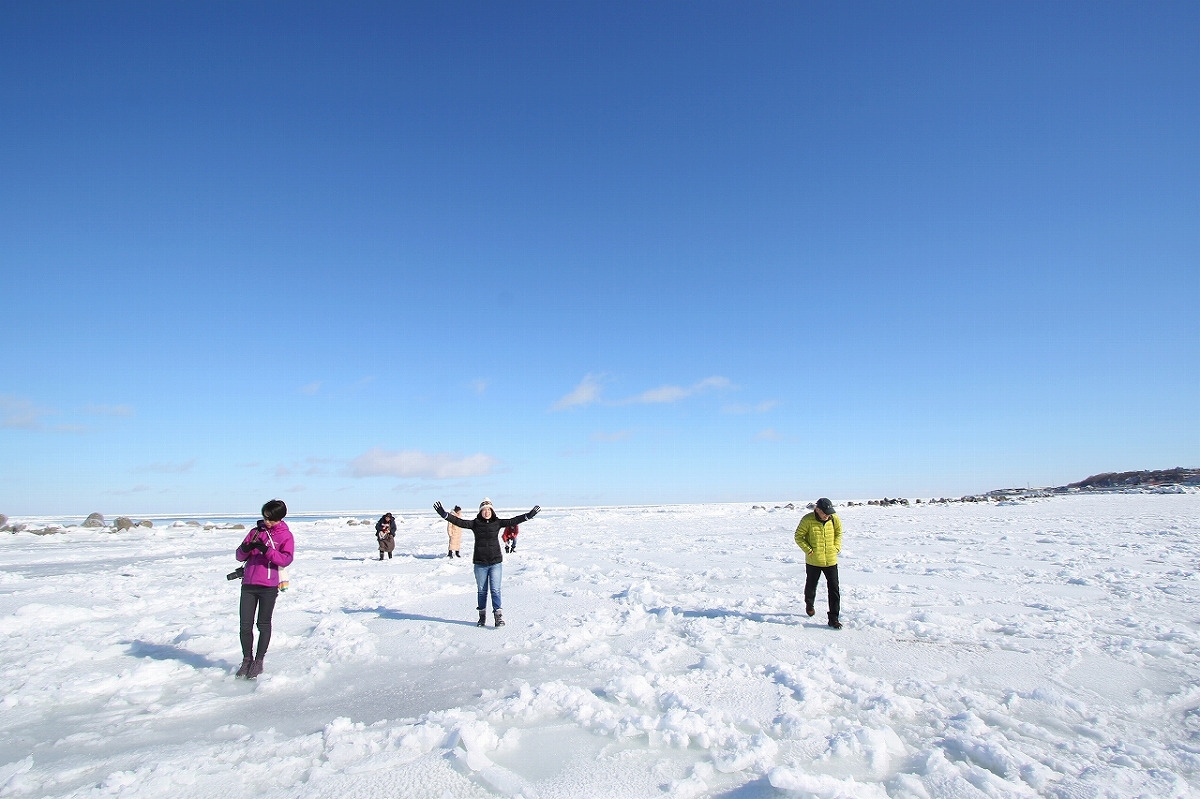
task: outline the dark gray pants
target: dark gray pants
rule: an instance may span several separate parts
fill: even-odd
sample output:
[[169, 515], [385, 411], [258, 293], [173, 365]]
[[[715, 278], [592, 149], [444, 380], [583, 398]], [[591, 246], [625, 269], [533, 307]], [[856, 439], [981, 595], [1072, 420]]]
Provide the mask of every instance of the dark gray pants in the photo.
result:
[[[272, 615], [279, 591], [276, 587], [243, 584], [242, 588], [240, 610], [240, 635], [243, 657], [263, 657], [268, 648], [271, 636]], [[254, 651], [253, 629], [256, 608], [259, 634], [257, 651]]]
[[806, 605], [814, 605], [818, 582], [821, 575], [825, 574], [828, 590], [829, 618], [833, 622], [839, 619], [840, 607], [840, 591], [837, 565], [822, 567], [806, 564], [806, 579], [804, 594]]

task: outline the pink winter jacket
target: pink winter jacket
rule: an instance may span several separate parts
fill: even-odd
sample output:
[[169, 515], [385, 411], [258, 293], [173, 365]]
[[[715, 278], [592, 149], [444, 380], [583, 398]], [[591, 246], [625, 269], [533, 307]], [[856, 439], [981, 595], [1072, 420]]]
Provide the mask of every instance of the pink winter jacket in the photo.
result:
[[273, 529], [261, 531], [256, 527], [251, 529], [242, 543], [246, 545], [260, 538], [269, 546], [265, 554], [255, 549], [246, 555], [240, 547], [235, 551], [236, 560], [245, 563], [244, 584], [272, 587], [279, 587], [279, 569], [290, 565], [294, 557], [294, 539], [286, 523], [281, 521]]

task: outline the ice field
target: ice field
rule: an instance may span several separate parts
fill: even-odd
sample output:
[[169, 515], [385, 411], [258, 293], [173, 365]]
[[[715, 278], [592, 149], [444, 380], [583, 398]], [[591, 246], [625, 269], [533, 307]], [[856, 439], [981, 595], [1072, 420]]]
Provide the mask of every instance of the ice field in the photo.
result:
[[372, 526], [348, 525], [348, 517], [288, 520], [297, 542], [290, 589], [279, 598], [265, 674], [256, 682], [238, 681], [237, 582], [226, 582], [242, 532], [172, 525], [172, 518], [119, 534], [75, 527], [56, 535], [0, 534], [0, 797], [329, 797], [542, 797], [775, 797], [961, 799], [976, 797], [1200, 797], [1200, 493], [1069, 496], [1017, 502], [898, 507], [838, 507], [846, 532], [840, 563], [845, 630], [826, 628], [823, 582], [814, 620], [803, 613], [804, 560], [791, 535], [804, 510], [745, 504], [547, 510], [522, 527], [518, 551], [504, 563], [505, 628], [477, 629], [468, 532], [461, 560], [445, 560], [445, 524], [430, 510], [401, 512], [395, 559], [377, 562]]

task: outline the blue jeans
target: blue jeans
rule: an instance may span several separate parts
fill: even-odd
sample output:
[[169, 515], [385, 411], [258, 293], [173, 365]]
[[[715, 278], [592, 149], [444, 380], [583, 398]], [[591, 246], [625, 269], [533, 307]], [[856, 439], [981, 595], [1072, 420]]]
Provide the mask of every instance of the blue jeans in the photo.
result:
[[474, 565], [474, 573], [477, 584], [478, 596], [477, 609], [481, 611], [486, 610], [487, 598], [489, 587], [491, 595], [493, 610], [502, 610], [501, 596], [502, 562], [491, 565]]

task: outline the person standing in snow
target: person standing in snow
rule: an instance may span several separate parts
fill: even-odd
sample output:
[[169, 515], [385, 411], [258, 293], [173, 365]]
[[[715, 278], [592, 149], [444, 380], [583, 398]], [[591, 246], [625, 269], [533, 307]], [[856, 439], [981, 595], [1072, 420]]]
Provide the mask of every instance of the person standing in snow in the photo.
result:
[[519, 531], [519, 526], [514, 525], [505, 528], [502, 538], [505, 545], [503, 550], [507, 553], [515, 552], [516, 542]]
[[835, 629], [844, 627], [839, 620], [840, 610], [840, 590], [837, 563], [842, 541], [842, 525], [829, 498], [819, 498], [813, 511], [802, 518], [795, 532], [795, 542], [806, 554], [806, 579], [804, 593], [807, 616], [815, 616], [815, 599], [818, 582], [822, 574], [826, 577], [828, 592], [828, 626]]
[[396, 524], [393, 514], [389, 512], [383, 515], [377, 523], [375, 527], [379, 548], [379, 560], [382, 561], [386, 553], [387, 558], [391, 559], [395, 544]]
[[[449, 541], [447, 558], [451, 558], [456, 557], [461, 558], [460, 552], [462, 533], [462, 529], [448, 520], [447, 523], [447, 532]], [[456, 504], [454, 508], [450, 513], [457, 518], [461, 518], [462, 507]]]
[[[283, 520], [288, 511], [284, 501], [273, 499], [262, 506], [262, 519], [247, 535], [235, 553], [236, 560], [245, 564], [242, 582], [240, 609], [240, 641], [244, 660], [236, 675], [240, 678], [254, 679], [264, 671], [263, 659], [270, 643], [273, 611], [279, 592], [280, 572], [292, 563], [294, 556], [294, 539], [287, 525]], [[256, 610], [259, 635], [257, 650], [254, 649], [253, 630]]]
[[485, 627], [487, 597], [490, 590], [496, 628], [504, 625], [501, 596], [502, 558], [499, 539], [500, 528], [518, 525], [535, 517], [540, 511], [540, 506], [535, 506], [525, 514], [508, 519], [500, 519], [495, 515], [490, 499], [486, 498], [481, 502], [478, 515], [469, 521], [447, 513], [439, 501], [434, 503], [434, 509], [441, 517], [451, 524], [464, 529], [471, 529], [475, 537], [473, 559], [474, 571], [477, 584], [477, 608], [479, 615], [477, 626]]

